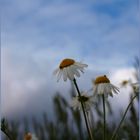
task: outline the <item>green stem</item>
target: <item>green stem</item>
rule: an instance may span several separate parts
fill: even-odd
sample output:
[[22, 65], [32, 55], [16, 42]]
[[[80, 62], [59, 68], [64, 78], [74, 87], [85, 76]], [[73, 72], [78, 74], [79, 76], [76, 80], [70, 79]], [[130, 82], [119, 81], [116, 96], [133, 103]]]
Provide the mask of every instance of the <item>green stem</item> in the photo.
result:
[[90, 122], [89, 113], [90, 112], [86, 112], [88, 123], [88, 124], [90, 128], [90, 134], [92, 138], [93, 139], [94, 139], [93, 136], [92, 131], [92, 127]]
[[137, 96], [136, 94], [132, 99], [128, 105], [122, 118], [118, 126], [114, 132], [112, 137], [111, 140], [115, 139], [113, 140], [115, 140], [117, 134], [120, 128], [122, 123], [124, 120], [128, 110], [133, 102], [133, 101]]
[[104, 118], [104, 130], [103, 133], [104, 131], [103, 136], [104, 136], [103, 139], [106, 140], [106, 116], [105, 103], [105, 98], [103, 93], [102, 97], [103, 105], [103, 110], [104, 114], [103, 112]]
[[[93, 140], [93, 138], [89, 127], [87, 118], [85, 108], [83, 102], [81, 101], [82, 110], [83, 112], [86, 125], [87, 130], [89, 135], [90, 140]], [[76, 79], [73, 80], [75, 86], [78, 93], [78, 96], [81, 97], [81, 94], [79, 90], [78, 86], [76, 82]]]

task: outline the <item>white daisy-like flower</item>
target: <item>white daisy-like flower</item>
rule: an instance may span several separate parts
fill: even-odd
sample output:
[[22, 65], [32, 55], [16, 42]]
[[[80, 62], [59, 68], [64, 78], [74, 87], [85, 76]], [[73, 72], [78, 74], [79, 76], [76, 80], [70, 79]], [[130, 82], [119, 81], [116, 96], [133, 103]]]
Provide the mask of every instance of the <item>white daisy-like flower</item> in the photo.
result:
[[112, 84], [111, 84], [109, 79], [108, 79], [106, 75], [102, 76], [100, 76], [96, 78], [93, 84], [94, 84], [93, 90], [94, 94], [99, 94], [103, 95], [104, 93], [105, 97], [108, 97], [109, 94], [112, 98], [113, 97], [113, 93], [117, 94], [119, 92], [119, 88], [118, 88]]
[[96, 96], [95, 95], [89, 96], [88, 96], [86, 92], [82, 92], [82, 94], [80, 98], [79, 96], [73, 97], [71, 104], [71, 106], [74, 110], [78, 109], [81, 110], [82, 108], [81, 101], [83, 103], [86, 111], [89, 111], [92, 105], [96, 103]]
[[134, 91], [134, 92], [138, 93], [139, 91], [140, 83], [138, 82], [133, 83], [131, 80], [124, 80], [124, 82], [123, 80], [121, 84], [123, 88], [124, 87], [131, 86], [131, 87]]
[[62, 60], [61, 64], [60, 62], [59, 68], [57, 68], [54, 72], [55, 75], [57, 75], [57, 80], [58, 82], [63, 75], [63, 80], [66, 81], [68, 80], [66, 79], [73, 80], [74, 80], [75, 76], [80, 77], [80, 72], [84, 73], [82, 72], [84, 72], [84, 68], [88, 66], [87, 64], [84, 64], [80, 62], [76, 62], [75, 60], [67, 58], [67, 59]]
[[28, 133], [26, 135], [25, 133], [24, 140], [38, 140], [38, 139], [34, 134]]
[[121, 87], [127, 87], [131, 82], [130, 78], [129, 80], [124, 80], [120, 83]]
[[133, 87], [134, 92], [139, 93], [140, 89], [139, 86], [140, 88], [140, 83], [138, 82], [136, 83], [131, 83], [132, 89]]

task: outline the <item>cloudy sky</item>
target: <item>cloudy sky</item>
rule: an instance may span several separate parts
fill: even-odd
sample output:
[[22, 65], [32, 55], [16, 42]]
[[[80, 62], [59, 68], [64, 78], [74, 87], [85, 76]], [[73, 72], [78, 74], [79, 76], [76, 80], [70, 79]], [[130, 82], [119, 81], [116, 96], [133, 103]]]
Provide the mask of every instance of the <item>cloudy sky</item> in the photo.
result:
[[[104, 74], [108, 75], [114, 84], [118, 84], [123, 79], [133, 78], [132, 74], [134, 70], [132, 64], [135, 56], [138, 56], [140, 52], [139, 46], [140, 42], [139, 35], [139, 19], [138, 0], [85, 0], [11, 0], [3, 0], [1, 3], [2, 12], [1, 16], [2, 20], [1, 25], [1, 42], [2, 62], [1, 60], [2, 74], [1, 82], [2, 92], [1, 109], [3, 116], [15, 116], [26, 115], [32, 113], [36, 114], [36, 113], [51, 109], [51, 99], [54, 95], [56, 91], [60, 91], [64, 96], [68, 96], [68, 90], [70, 86], [69, 82], [66, 83], [62, 81], [57, 83], [55, 78], [52, 74], [55, 69], [63, 58], [72, 58], [78, 61], [81, 61], [89, 65], [85, 73], [78, 81], [81, 90], [87, 90], [92, 86], [91, 79], [94, 79], [96, 75]], [[118, 103], [117, 98], [123, 102], [125, 94], [116, 96], [116, 104]]]

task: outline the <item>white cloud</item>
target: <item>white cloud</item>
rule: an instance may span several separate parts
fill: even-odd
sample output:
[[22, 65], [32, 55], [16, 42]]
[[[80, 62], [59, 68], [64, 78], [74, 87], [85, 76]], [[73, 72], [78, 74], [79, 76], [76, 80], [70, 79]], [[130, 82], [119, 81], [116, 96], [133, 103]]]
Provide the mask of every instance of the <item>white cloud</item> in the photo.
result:
[[[30, 104], [30, 112], [35, 106], [40, 110], [45, 109], [46, 102], [49, 97], [49, 99], [54, 95], [49, 95], [49, 92], [53, 94], [56, 90], [63, 91], [64, 83], [62, 82], [56, 85], [55, 79], [52, 75], [53, 71], [57, 66], [62, 58], [69, 57], [73, 58], [79, 61], [81, 60], [90, 65], [86, 73], [78, 81], [83, 90], [91, 88], [91, 79], [97, 74], [105, 73], [109, 74], [110, 70], [116, 72], [112, 74], [113, 82], [122, 80], [118, 78], [128, 76], [131, 70], [126, 69], [124, 70], [118, 68], [120, 68], [133, 59], [133, 55], [137, 54], [139, 41], [138, 37], [137, 22], [137, 16], [134, 15], [138, 12], [134, 8], [130, 6], [130, 11], [124, 13], [116, 19], [106, 14], [95, 12], [94, 9], [89, 10], [90, 2], [84, 3], [72, 3], [62, 2], [42, 4], [42, 2], [30, 0], [29, 2], [25, 1], [21, 3], [18, 0], [4, 5], [4, 9], [2, 35], [2, 98], [3, 96], [2, 103], [3, 105], [2, 112], [7, 115], [24, 110]], [[61, 94], [67, 96], [65, 93], [69, 87], [69, 83], [65, 83], [65, 92]], [[135, 24], [129, 23], [133, 20]], [[106, 2], [112, 2], [108, 0]]]
[[118, 85], [119, 84], [124, 80], [130, 80], [131, 78], [132, 82], [134, 82], [135, 84], [136, 80], [134, 75], [136, 71], [134, 70], [136, 69], [129, 67], [131, 68], [123, 68], [119, 69], [114, 72], [110, 72], [112, 73], [110, 74], [112, 79], [110, 80], [113, 80], [114, 83]]
[[[120, 111], [121, 109], [121, 111], [126, 109], [127, 105], [129, 104], [130, 98], [130, 94], [134, 93], [131, 91], [133, 91], [131, 87], [130, 86], [124, 87], [122, 89], [121, 84], [121, 82], [125, 80], [130, 80], [134, 83], [137, 82], [134, 75], [135, 71], [135, 69], [130, 67], [131, 68], [124, 68], [116, 69], [115, 71], [111, 71], [109, 76], [112, 83], [113, 84], [117, 86], [118, 88], [119, 86], [120, 91], [118, 95], [116, 95], [112, 98], [109, 99], [112, 104], [112, 108], [116, 109], [115, 110], [115, 114], [117, 115], [118, 111]], [[136, 107], [138, 107], [137, 104]]]
[[[32, 113], [39, 112], [46, 110], [46, 105], [51, 106], [52, 105], [51, 101], [51, 97], [55, 94], [56, 91], [60, 91], [63, 96], [68, 97], [70, 87], [70, 83], [61, 81], [60, 83], [57, 83], [55, 78], [52, 74], [53, 71], [57, 66], [60, 60], [59, 54], [63, 55], [62, 50], [57, 50], [57, 54], [53, 54], [53, 50], [50, 49], [39, 52], [33, 52], [26, 56], [26, 50], [17, 53], [12, 54], [12, 50], [9, 48], [2, 48], [2, 63], [3, 61], [2, 68], [2, 94], [2, 107], [2, 111], [3, 115], [9, 116], [16, 113], [20, 112], [21, 115], [23, 115], [26, 108], [26, 115], [29, 115], [32, 111]], [[131, 78], [134, 80], [133, 75], [134, 69], [132, 68], [116, 69], [112, 69], [112, 71], [106, 71], [100, 70], [97, 72], [94, 67], [87, 62], [89, 66], [84, 75], [80, 76], [82, 77], [77, 80], [81, 90], [89, 90], [92, 86], [91, 80], [95, 78], [96, 76], [104, 74], [108, 74], [113, 84], [118, 85], [123, 80]], [[115, 100], [114, 105], [115, 107], [119, 107], [118, 103], [124, 106], [128, 103], [128, 100], [123, 101], [124, 97], [127, 100], [129, 96], [128, 91], [115, 96]], [[70, 51], [68, 49], [66, 52]], [[34, 110], [35, 105], [36, 109]], [[113, 100], [114, 102], [114, 97]], [[28, 110], [27, 108], [28, 105]]]

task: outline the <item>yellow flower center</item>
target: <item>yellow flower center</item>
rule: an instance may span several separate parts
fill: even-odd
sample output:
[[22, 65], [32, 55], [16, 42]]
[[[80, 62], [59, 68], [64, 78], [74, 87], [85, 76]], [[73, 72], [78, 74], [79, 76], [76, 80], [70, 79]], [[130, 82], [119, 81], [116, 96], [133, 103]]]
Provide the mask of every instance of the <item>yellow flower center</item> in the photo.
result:
[[76, 62], [72, 59], [65, 59], [60, 63], [59, 68], [62, 69], [65, 67], [67, 67], [74, 64]]
[[85, 96], [80, 96], [82, 97], [78, 97], [78, 100], [81, 102], [85, 102], [89, 100], [89, 98]]
[[95, 81], [94, 80], [94, 84], [105, 83], [110, 83], [110, 81], [107, 77], [106, 75], [102, 76], [97, 77]]
[[32, 135], [29, 133], [28, 133], [24, 136], [24, 140], [31, 140], [32, 139]]
[[128, 80], [124, 80], [123, 82], [122, 80], [122, 86], [126, 86], [129, 82]]

